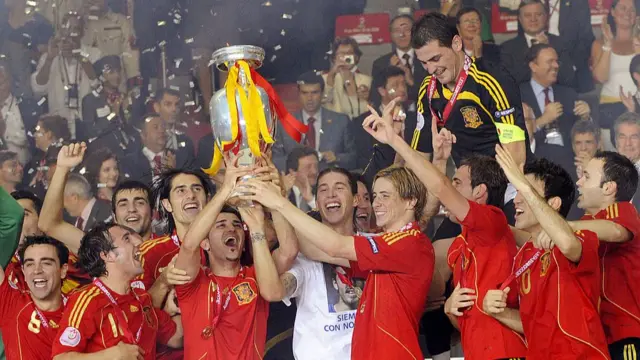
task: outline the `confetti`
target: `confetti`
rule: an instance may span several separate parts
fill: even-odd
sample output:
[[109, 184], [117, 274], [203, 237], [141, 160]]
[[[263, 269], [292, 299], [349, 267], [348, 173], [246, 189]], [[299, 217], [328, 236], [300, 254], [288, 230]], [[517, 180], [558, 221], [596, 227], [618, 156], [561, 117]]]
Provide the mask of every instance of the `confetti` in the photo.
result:
[[166, 22], [162, 20], [157, 22], [157, 26], [162, 26], [166, 25]]
[[272, 55], [271, 59], [270, 57], [270, 62], [274, 62], [276, 58], [276, 55]]
[[116, 114], [112, 112], [113, 113], [111, 113], [107, 116], [107, 120], [110, 121], [116, 116]]
[[86, 172], [86, 168], [84, 167], [78, 172], [82, 175], [84, 175]]
[[40, 107], [41, 106], [47, 101], [46, 97], [42, 97], [37, 103]]
[[189, 102], [185, 102], [185, 106], [193, 106], [195, 105], [195, 101], [187, 101]]
[[283, 28], [280, 33], [282, 35], [280, 36], [285, 36], [286, 34], [286, 32]]
[[275, 51], [277, 51], [281, 49], [283, 47], [280, 45], [276, 45], [274, 48]]
[[126, 173], [123, 175], [127, 178], [130, 178], [130, 175], [127, 173]]
[[181, 58], [176, 59], [174, 60], [175, 64], [175, 67], [178, 68], [179, 68], [181, 63], [184, 60]]
[[187, 44], [192, 43], [194, 42], [194, 38], [192, 37], [193, 38], [189, 38], [185, 39], [185, 43]]
[[[172, 75], [169, 75], [167, 79], [169, 80], [173, 80], [175, 78], [175, 74], [170, 74]], [[179, 87], [175, 86], [171, 86], [169, 87], [175, 90], [179, 90]]]
[[105, 183], [100, 183], [96, 184], [96, 187], [99, 188], [106, 188], [107, 186], [107, 184]]
[[90, 20], [98, 20], [99, 18], [97, 16], [93, 15], [89, 15], [88, 18]]
[[292, 15], [284, 13], [282, 16], [283, 19], [292, 19]]
[[194, 88], [195, 86], [194, 82], [192, 81], [190, 81], [189, 84], [190, 88]]
[[272, 6], [272, 3], [269, 1], [265, 1], [267, 2], [262, 3], [262, 6]]
[[186, 146], [186, 142], [180, 142], [179, 145], [181, 147], [185, 147]]
[[156, 49], [156, 47], [152, 47], [152, 48], [143, 49], [142, 54], [150, 52], [154, 52]]
[[28, 171], [28, 173], [29, 175], [33, 173], [35, 170], [32, 168], [31, 167]]
[[202, 110], [202, 106], [198, 106], [194, 111], [196, 113], [197, 113]]

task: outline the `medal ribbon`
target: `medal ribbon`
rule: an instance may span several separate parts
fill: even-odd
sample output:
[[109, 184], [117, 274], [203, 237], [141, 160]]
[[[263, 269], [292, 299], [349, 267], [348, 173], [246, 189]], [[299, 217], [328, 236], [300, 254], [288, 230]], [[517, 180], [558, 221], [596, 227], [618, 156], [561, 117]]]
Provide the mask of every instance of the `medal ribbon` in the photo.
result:
[[514, 272], [504, 281], [500, 287], [500, 290], [504, 291], [514, 280], [522, 275], [527, 269], [531, 267], [540, 256], [542, 254], [542, 250], [537, 250], [530, 259], [525, 262], [518, 270]]
[[[225, 301], [224, 307], [221, 300], [221, 288], [216, 280], [215, 275], [211, 274], [210, 276], [214, 282], [216, 286], [216, 291], [215, 312], [212, 319], [211, 326], [211, 331], [213, 331], [219, 323], [222, 312], [227, 309], [230, 301], [231, 295], [232, 290], [239, 278], [244, 278], [244, 267], [241, 267], [232, 284], [229, 288]], [[207, 331], [206, 327], [204, 331]]]
[[454, 106], [457, 101], [457, 98], [467, 80], [469, 69], [472, 63], [471, 57], [465, 55], [465, 61], [464, 66], [458, 77], [455, 88], [444, 110], [442, 118], [438, 117], [432, 107], [431, 102], [434, 93], [436, 89], [437, 80], [434, 75], [431, 78], [428, 87], [428, 103], [432, 118], [436, 120], [438, 125], [442, 127], [445, 125]]
[[47, 319], [41, 311], [37, 307], [34, 302], [34, 306], [37, 316], [38, 316], [41, 323], [41, 326], [45, 328], [45, 329], [49, 328], [49, 324]]
[[[119, 307], [115, 299], [110, 292], [99, 279], [95, 278], [93, 282], [108, 299], [116, 310], [114, 313], [117, 319], [118, 323], [122, 325], [126, 324], [126, 326], [122, 326], [121, 328], [124, 334], [123, 334], [128, 343], [133, 344], [137, 344], [140, 339], [142, 329], [144, 322], [142, 322], [136, 333], [135, 339], [130, 329], [123, 310]], [[140, 309], [142, 312], [142, 307], [140, 303]]]

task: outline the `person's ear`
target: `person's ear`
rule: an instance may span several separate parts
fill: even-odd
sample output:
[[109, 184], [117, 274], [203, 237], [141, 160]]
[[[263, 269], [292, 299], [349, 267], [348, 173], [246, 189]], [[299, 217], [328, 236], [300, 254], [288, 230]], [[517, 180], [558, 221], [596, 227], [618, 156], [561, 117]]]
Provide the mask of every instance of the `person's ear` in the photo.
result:
[[547, 202], [549, 206], [551, 206], [554, 210], [559, 211], [562, 205], [562, 201], [560, 197], [556, 196], [551, 198], [547, 201]]
[[602, 190], [605, 196], [614, 196], [617, 192], [617, 183], [614, 181], [606, 181], [602, 186]]
[[173, 211], [170, 201], [167, 199], [162, 199], [162, 205], [165, 210], [170, 213], [174, 212]]
[[204, 251], [208, 252], [211, 248], [210, 244], [208, 239], [205, 239], [201, 241], [200, 246]]
[[67, 275], [68, 269], [68, 264], [64, 263], [66, 264], [62, 264], [61, 269], [61, 279], [65, 279]]

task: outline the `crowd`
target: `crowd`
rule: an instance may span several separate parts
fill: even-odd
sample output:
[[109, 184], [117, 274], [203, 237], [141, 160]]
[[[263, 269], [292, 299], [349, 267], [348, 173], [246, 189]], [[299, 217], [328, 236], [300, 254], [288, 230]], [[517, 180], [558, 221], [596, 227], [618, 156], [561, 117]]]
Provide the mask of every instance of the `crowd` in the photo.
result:
[[[298, 144], [277, 122], [275, 143], [253, 168], [240, 167], [233, 155], [216, 175], [205, 174], [213, 159], [214, 139], [207, 125], [211, 94], [224, 86], [226, 75], [208, 64], [211, 51], [229, 44], [272, 45], [271, 28], [247, 2], [184, 0], [151, 6], [142, 1], [72, 0], [4, 0], [0, 17], [0, 329], [4, 346], [0, 359], [393, 359], [451, 359], [460, 345], [467, 359], [635, 359], [640, 343], [640, 295], [636, 287], [640, 193], [640, 25], [634, 0], [614, 0], [599, 37], [594, 37], [588, 1], [521, 0], [517, 5], [518, 35], [498, 45], [487, 28], [491, 15], [480, 1], [447, 0], [419, 19], [404, 11], [392, 16], [389, 26], [393, 50], [375, 59], [370, 74], [362, 70], [363, 51], [355, 38], [333, 38], [322, 72], [312, 69], [324, 36], [316, 34], [314, 45], [296, 37], [313, 27], [322, 5], [262, 4], [260, 10], [285, 9], [304, 19], [295, 37], [299, 62], [282, 56], [278, 66], [294, 69], [299, 102], [292, 115], [309, 128]], [[339, 13], [354, 12], [344, 4]]]

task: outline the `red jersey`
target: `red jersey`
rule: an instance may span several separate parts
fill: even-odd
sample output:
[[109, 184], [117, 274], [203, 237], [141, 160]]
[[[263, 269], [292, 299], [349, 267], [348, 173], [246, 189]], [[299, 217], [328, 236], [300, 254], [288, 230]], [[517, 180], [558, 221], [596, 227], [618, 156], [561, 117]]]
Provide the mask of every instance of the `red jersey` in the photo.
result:
[[261, 297], [256, 279], [255, 267], [244, 267], [236, 277], [216, 277], [207, 270], [200, 269], [194, 281], [186, 285], [176, 286], [176, 292], [181, 311], [184, 334], [184, 349], [185, 359], [228, 359], [257, 360], [262, 359], [265, 347], [269, 303]]
[[607, 338], [609, 344], [627, 338], [640, 338], [640, 277], [640, 264], [638, 260], [640, 256], [640, 219], [634, 206], [628, 201], [614, 204], [599, 212], [594, 216], [583, 216], [584, 220], [598, 219], [609, 220], [626, 228], [633, 236], [631, 240], [623, 243], [614, 243], [600, 242], [600, 254], [602, 270], [602, 301], [600, 305], [600, 315]]
[[[126, 326], [135, 337], [139, 333], [139, 339], [137, 343], [145, 352], [145, 359], [151, 360], [156, 358], [156, 342], [166, 344], [176, 332], [176, 325], [166, 312], [153, 308], [151, 297], [144, 291], [134, 288], [127, 295], [120, 295], [107, 288], [117, 303], [117, 309], [111, 302], [107, 295], [101, 291], [99, 287], [94, 284], [90, 284], [72, 295], [67, 305], [57, 337], [53, 344], [52, 357], [62, 353], [72, 352], [85, 353], [95, 353], [115, 346], [120, 342], [132, 343], [126, 339], [124, 330]], [[119, 323], [117, 311], [123, 313], [128, 322], [124, 324]]]
[[[551, 250], [542, 253], [539, 257], [517, 280], [520, 297], [520, 313], [524, 331], [528, 344], [527, 360], [609, 359], [608, 347], [598, 312], [600, 289], [600, 271], [598, 253], [598, 238], [594, 233], [586, 231], [576, 232], [576, 236], [582, 243], [582, 256], [578, 263], [571, 262], [555, 247]], [[514, 267], [519, 270], [538, 251], [531, 242], [527, 242], [516, 255]]]
[[[465, 358], [472, 359], [495, 359], [524, 357], [526, 353], [525, 341], [521, 336], [484, 312], [482, 308], [483, 298], [487, 291], [498, 288], [501, 282], [508, 278], [512, 271], [513, 259], [517, 252], [515, 240], [504, 213], [496, 207], [478, 204], [469, 200], [470, 207], [466, 218], [461, 221], [462, 231], [449, 248], [447, 260], [453, 272], [453, 283], [468, 288], [474, 289], [477, 296], [474, 306], [463, 312], [464, 315], [457, 318], [462, 337], [462, 342]], [[509, 307], [517, 308], [517, 292], [509, 293]]]
[[[63, 295], [68, 295], [78, 288], [88, 284], [91, 282], [90, 277], [85, 272], [78, 268], [77, 263], [78, 259], [76, 255], [72, 253], [69, 253], [67, 276], [63, 280], [61, 289]], [[22, 272], [21, 265], [17, 255], [14, 255], [4, 272], [7, 273], [13, 271], [18, 282], [24, 283], [24, 276]]]
[[[11, 360], [47, 360], [51, 359], [51, 347], [56, 337], [63, 312], [63, 305], [58, 310], [51, 312], [37, 310], [28, 290], [19, 284], [13, 272], [5, 272], [6, 276], [4, 281], [0, 287], [0, 327], [3, 337], [6, 359]], [[43, 325], [40, 315], [47, 321], [47, 325]]]
[[352, 268], [368, 272], [366, 283], [356, 316], [352, 342], [352, 360], [374, 359], [424, 359], [418, 341], [418, 323], [424, 311], [428, 292], [433, 274], [435, 258], [433, 247], [428, 237], [421, 232], [416, 224], [412, 223], [395, 232], [391, 232], [379, 235], [354, 236], [357, 261], [350, 264]]
[[149, 290], [160, 274], [160, 269], [164, 268], [170, 263], [174, 256], [178, 254], [180, 247], [180, 242], [175, 231], [171, 236], [167, 235], [157, 238], [152, 239], [142, 243], [140, 247], [141, 264], [145, 272], [136, 279], [143, 283], [145, 289]]

